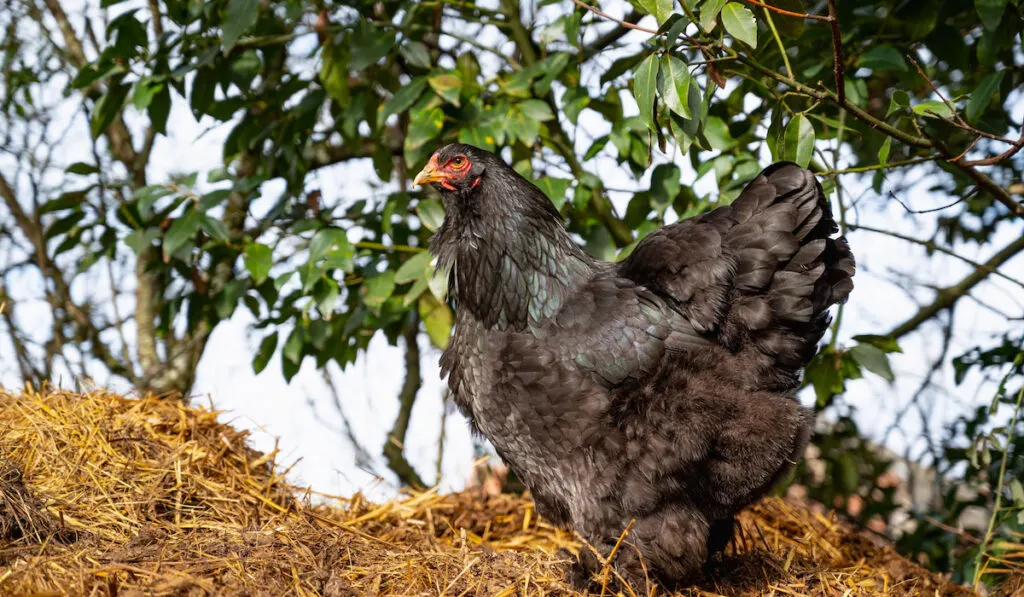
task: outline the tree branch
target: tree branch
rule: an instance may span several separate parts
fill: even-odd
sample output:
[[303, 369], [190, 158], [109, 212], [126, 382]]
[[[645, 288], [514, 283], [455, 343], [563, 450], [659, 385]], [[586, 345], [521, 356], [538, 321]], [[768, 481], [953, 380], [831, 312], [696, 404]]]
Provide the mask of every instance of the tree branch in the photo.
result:
[[[779, 14], [797, 18], [808, 19], [823, 21], [835, 20], [830, 6], [830, 15], [826, 16], [803, 13], [799, 13], [787, 10], [763, 3], [757, 0], [742, 0], [748, 3], [765, 9], [770, 10]], [[828, 4], [832, 5], [835, 0], [830, 0]]]
[[[584, 47], [581, 53], [581, 60], [586, 61], [618, 41], [627, 34], [643, 16], [639, 11], [633, 10], [623, 18], [623, 20], [617, 22], [617, 26], [603, 34], [599, 36], [592, 42]], [[589, 10], [590, 8], [584, 5], [583, 7]]]
[[924, 240], [904, 235], [891, 231], [855, 224], [850, 224], [849, 228], [853, 230], [860, 230], [889, 236], [914, 244], [921, 246], [930, 251], [938, 252], [953, 257], [966, 263], [977, 269], [981, 269], [1023, 288], [1024, 288], [1024, 283], [1003, 273], [997, 269], [991, 268], [985, 264], [981, 263], [960, 255], [953, 251], [940, 246], [931, 240]]
[[0, 195], [15, 221], [22, 234], [27, 238], [34, 250], [34, 262], [44, 277], [49, 280], [53, 287], [50, 306], [55, 310], [54, 317], [59, 319], [58, 312], [63, 311], [69, 315], [83, 340], [89, 343], [89, 352], [106, 366], [112, 373], [133, 382], [135, 378], [134, 372], [130, 369], [130, 364], [120, 362], [101, 338], [99, 330], [83, 307], [74, 302], [69, 285], [65, 279], [64, 275], [48, 256], [42, 224], [28, 215], [19, 202], [15, 192], [4, 176], [0, 173]]
[[968, 293], [978, 284], [987, 278], [990, 273], [998, 268], [1022, 251], [1024, 251], [1024, 235], [999, 251], [956, 284], [937, 290], [935, 300], [927, 305], [923, 306], [911, 317], [901, 324], [893, 328], [887, 335], [897, 339], [914, 331], [922, 324], [932, 318], [940, 312], [953, 306], [957, 301]]
[[418, 344], [419, 320], [417, 313], [411, 312], [403, 335], [405, 350], [405, 360], [406, 376], [399, 395], [400, 405], [398, 414], [385, 444], [383, 451], [389, 468], [396, 474], [403, 485], [424, 488], [428, 487], [404, 456], [404, 444], [411, 418], [411, 414], [417, 395], [422, 383], [420, 368], [420, 352]]
[[833, 45], [833, 55], [834, 67], [833, 65], [834, 79], [838, 103], [843, 105], [846, 101], [845, 92], [845, 67], [842, 47], [841, 34], [837, 16], [835, 0], [827, 0], [829, 14], [826, 20], [829, 22], [830, 26]]

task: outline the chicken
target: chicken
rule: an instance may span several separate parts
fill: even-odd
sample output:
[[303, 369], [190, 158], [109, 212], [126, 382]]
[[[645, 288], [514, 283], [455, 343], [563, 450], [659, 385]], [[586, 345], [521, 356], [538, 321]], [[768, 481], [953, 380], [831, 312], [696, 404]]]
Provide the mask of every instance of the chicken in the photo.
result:
[[[489, 151], [455, 143], [438, 150], [414, 182], [433, 185], [442, 195], [446, 214], [429, 247], [447, 271], [456, 307], [453, 338], [439, 361], [458, 406], [529, 488], [539, 514], [556, 524], [572, 528], [606, 556], [630, 522], [634, 521], [614, 564], [625, 580], [641, 590], [649, 579], [670, 586], [698, 581], [710, 556], [724, 549], [732, 537], [735, 513], [759, 498], [794, 467], [811, 435], [812, 413], [793, 398], [803, 368], [813, 356], [829, 322], [828, 307], [846, 299], [853, 286], [854, 260], [845, 239], [830, 237], [838, 230], [821, 187], [810, 172], [788, 162], [764, 169], [731, 205], [665, 227], [645, 237], [626, 259], [614, 264], [589, 257], [565, 230], [559, 213], [545, 194]], [[600, 564], [586, 549], [572, 573], [583, 584]]]

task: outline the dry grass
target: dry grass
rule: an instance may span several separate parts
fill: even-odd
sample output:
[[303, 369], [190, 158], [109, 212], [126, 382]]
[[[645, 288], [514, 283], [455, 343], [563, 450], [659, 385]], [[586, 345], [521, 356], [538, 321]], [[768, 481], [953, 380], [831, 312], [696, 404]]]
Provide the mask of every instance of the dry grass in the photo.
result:
[[[246, 433], [218, 423], [214, 412], [156, 398], [130, 399], [106, 393], [28, 392], [17, 395], [0, 393], [0, 522], [0, 595], [45, 595], [569, 595], [556, 549], [579, 550], [571, 535], [538, 520], [528, 499], [468, 492], [442, 496], [431, 491], [380, 505], [357, 496], [314, 507], [303, 490], [288, 485], [269, 454], [257, 453], [246, 446]], [[770, 498], [742, 516], [743, 531], [734, 551], [718, 567], [714, 580], [685, 594], [703, 595], [975, 595], [928, 572], [835, 520], [796, 503]], [[607, 594], [619, 591], [612, 577]]]

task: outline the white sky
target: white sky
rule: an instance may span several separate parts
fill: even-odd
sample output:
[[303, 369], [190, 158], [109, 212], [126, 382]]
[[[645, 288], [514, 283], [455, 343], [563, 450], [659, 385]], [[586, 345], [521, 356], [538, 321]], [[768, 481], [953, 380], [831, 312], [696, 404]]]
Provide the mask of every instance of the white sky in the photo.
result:
[[[282, 465], [298, 461], [290, 474], [293, 481], [326, 493], [346, 495], [360, 489], [380, 498], [395, 491], [391, 478], [381, 480], [355, 466], [355, 450], [341, 431], [340, 417], [314, 363], [310, 359], [289, 385], [283, 380], [277, 355], [262, 374], [254, 375], [250, 364], [261, 336], [248, 334], [249, 313], [240, 308], [233, 319], [216, 328], [200, 366], [195, 391], [197, 403], [209, 403], [225, 411], [221, 419], [254, 432], [254, 447], [265, 450], [279, 444]], [[933, 287], [947, 285], [960, 279], [971, 269], [960, 261], [940, 255], [925, 259], [923, 249], [888, 237], [857, 231], [849, 236], [858, 264], [855, 288], [844, 316], [841, 339], [861, 333], [882, 333], [909, 317], [918, 307], [889, 279], [895, 270]], [[344, 372], [333, 371], [345, 393], [341, 401], [358, 439], [376, 459], [377, 471], [386, 471], [379, 453], [397, 410], [397, 396], [404, 374], [401, 348], [390, 347], [379, 334], [366, 354]], [[891, 358], [899, 380], [892, 386], [874, 376], [850, 383], [847, 401], [855, 406], [862, 431], [878, 438], [915, 391], [926, 368], [940, 348], [938, 332], [933, 329], [904, 340], [904, 353]], [[158, 139], [148, 173], [152, 182], [164, 181], [169, 172], [205, 171], [220, 164], [221, 144], [229, 128], [206, 129], [208, 122], [196, 123], [187, 107], [177, 97], [168, 124], [169, 136]], [[438, 352], [421, 337], [424, 384], [417, 403], [407, 443], [407, 456], [426, 481], [433, 481], [442, 410], [441, 387], [437, 367]], [[929, 421], [934, 431], [979, 403], [987, 403], [995, 386], [973, 373], [961, 387], [954, 387], [949, 366], [935, 379], [946, 391], [934, 395]], [[310, 179], [309, 185], [321, 189], [327, 206], [350, 201], [367, 195], [374, 175], [368, 160], [323, 169]], [[855, 222], [927, 239], [935, 225], [936, 215], [909, 216], [895, 201], [877, 199], [869, 191]], [[956, 310], [956, 333], [949, 355], [956, 355], [977, 344], [988, 345], [994, 336], [1006, 331], [1007, 321], [971, 300], [962, 300]], [[447, 418], [442, 487], [461, 488], [471, 472], [472, 444], [465, 421], [455, 412]], [[1024, 309], [1024, 291], [998, 278], [984, 283], [974, 291], [987, 305], [1019, 317]], [[920, 450], [922, 423], [917, 416], [907, 416], [888, 444], [901, 453], [912, 439]], [[64, 149], [65, 166], [89, 154], [88, 127], [81, 121]], [[982, 261], [1022, 232], [1005, 225], [987, 248], [958, 247], [966, 256]], [[612, 188], [647, 188], [648, 179], [635, 183], [609, 162], [600, 164], [601, 178]], [[948, 203], [948, 197], [929, 195], [925, 180], [903, 200], [914, 208], [923, 209]], [[11, 358], [0, 358], [0, 383], [15, 388], [19, 381]], [[1024, 259], [1019, 256], [1004, 268], [1005, 274], [1024, 280]], [[595, 133], [601, 119], [584, 111], [583, 126]], [[686, 159], [676, 159], [684, 173], [683, 184], [693, 183], [693, 173]], [[710, 175], [696, 185], [701, 192], [714, 188]], [[271, 181], [263, 191], [275, 197], [281, 184]], [[914, 296], [922, 302], [929, 300], [931, 292], [919, 289]], [[628, 195], [614, 197], [622, 214]], [[1015, 118], [1022, 119], [1024, 106], [1019, 106]], [[0, 347], [0, 354], [10, 351], [5, 341]], [[855, 197], [861, 189], [849, 189]]]

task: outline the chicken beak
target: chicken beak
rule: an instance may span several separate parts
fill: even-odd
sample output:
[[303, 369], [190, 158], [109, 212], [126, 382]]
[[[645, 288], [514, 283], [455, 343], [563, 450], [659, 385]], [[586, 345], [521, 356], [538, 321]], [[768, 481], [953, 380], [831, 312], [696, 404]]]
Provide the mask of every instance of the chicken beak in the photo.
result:
[[423, 170], [418, 173], [414, 179], [413, 183], [413, 187], [423, 184], [434, 182], [438, 182], [446, 179], [445, 175], [439, 171], [439, 168], [436, 155], [431, 157]]

